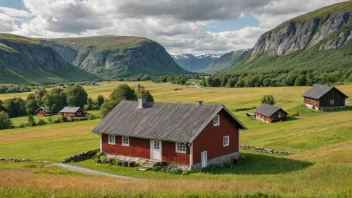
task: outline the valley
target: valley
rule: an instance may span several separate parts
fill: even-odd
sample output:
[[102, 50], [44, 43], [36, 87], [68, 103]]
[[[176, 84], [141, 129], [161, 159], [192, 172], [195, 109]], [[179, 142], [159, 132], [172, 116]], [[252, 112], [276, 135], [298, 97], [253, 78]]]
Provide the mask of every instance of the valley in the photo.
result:
[[[274, 95], [278, 106], [282, 107], [291, 114], [298, 113], [302, 115], [308, 115], [315, 112], [301, 110], [302, 100], [302, 95], [309, 87], [246, 88], [235, 89], [217, 88], [190, 88], [186, 86], [164, 83], [141, 82], [154, 96], [155, 102], [188, 103], [193, 103], [198, 100], [204, 100], [204, 104], [223, 104], [250, 129], [241, 133], [241, 144], [249, 145], [293, 152], [295, 154], [287, 156], [264, 154], [251, 151], [241, 150], [241, 157], [238, 164], [230, 167], [217, 168], [209, 172], [197, 172], [186, 175], [175, 175], [150, 171], [142, 173], [130, 168], [97, 164], [90, 160], [74, 163], [74, 165], [121, 175], [143, 178], [155, 179], [156, 181], [144, 183], [144, 189], [132, 187], [141, 184], [137, 181], [107, 178], [100, 176], [87, 176], [58, 168], [54, 169], [49, 165], [18, 163], [0, 163], [1, 186], [0, 195], [34, 196], [59, 194], [63, 192], [70, 196], [94, 196], [101, 192], [96, 191], [93, 185], [107, 190], [102, 195], [123, 194], [133, 191], [132, 196], [138, 196], [147, 193], [151, 196], [164, 196], [168, 188], [176, 189], [171, 195], [178, 196], [188, 196], [202, 193], [223, 196], [235, 195], [242, 196], [255, 196], [259, 193], [271, 196], [318, 196], [323, 197], [350, 196], [352, 181], [347, 175], [352, 174], [352, 160], [349, 156], [351, 149], [351, 130], [350, 121], [352, 117], [352, 113], [350, 105], [344, 110], [321, 113], [317, 116], [307, 116], [301, 119], [291, 119], [286, 122], [267, 124], [246, 117], [245, 113], [250, 112], [256, 107], [260, 105], [260, 98], [268, 92]], [[0, 156], [4, 158], [29, 158], [34, 160], [60, 162], [63, 158], [92, 149], [99, 148], [99, 136], [90, 132], [100, 119], [95, 120], [69, 123], [64, 123], [42, 126], [3, 130], [0, 131], [0, 138], [4, 141], [0, 146]], [[112, 90], [123, 82], [104, 82], [96, 86], [84, 86], [89, 96], [93, 98], [100, 94], [108, 97]], [[123, 183], [124, 191], [108, 189], [108, 186], [116, 183]], [[348, 95], [352, 96], [351, 85], [336, 86]], [[17, 178], [26, 178], [27, 184], [17, 183]], [[138, 82], [124, 82], [133, 87], [137, 86]], [[78, 182], [86, 185], [73, 185], [72, 181]], [[60, 177], [62, 182], [53, 182]], [[166, 190], [155, 190], [161, 186]], [[6, 96], [13, 98], [16, 94]], [[174, 91], [177, 87], [183, 90]], [[245, 108], [252, 110], [237, 110]], [[327, 185], [326, 180], [332, 182]], [[164, 186], [167, 180], [167, 188]]]

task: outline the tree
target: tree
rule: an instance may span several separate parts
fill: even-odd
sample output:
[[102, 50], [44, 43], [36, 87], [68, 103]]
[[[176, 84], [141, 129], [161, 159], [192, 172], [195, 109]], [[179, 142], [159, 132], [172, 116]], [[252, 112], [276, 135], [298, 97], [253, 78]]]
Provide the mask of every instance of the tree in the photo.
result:
[[294, 86], [302, 86], [306, 84], [306, 79], [305, 75], [301, 74], [303, 75], [301, 75], [298, 77], [296, 79], [294, 83]]
[[87, 103], [88, 95], [87, 93], [82, 86], [78, 85], [73, 85], [75, 86], [70, 86], [65, 89], [65, 92], [67, 96], [66, 101], [69, 106], [75, 106], [79, 107], [83, 109], [85, 104]]
[[126, 84], [121, 84], [123, 85], [120, 85], [116, 88], [114, 90], [110, 96], [109, 99], [110, 100], [119, 102], [124, 99], [129, 100], [136, 100], [137, 98], [136, 94], [135, 93], [134, 89], [133, 89]]
[[154, 102], [154, 98], [153, 97], [148, 90], [146, 90], [143, 88], [142, 88], [136, 92], [137, 99], [138, 98], [146, 98], [146, 101], [150, 102]]
[[9, 116], [6, 112], [2, 111], [0, 113], [0, 130], [2, 129], [6, 129], [11, 128], [12, 124], [11, 120], [10, 120]]
[[120, 85], [115, 89], [114, 90], [110, 96], [108, 101], [105, 101], [102, 105], [100, 111], [103, 117], [104, 117], [117, 105], [124, 99], [129, 100], [137, 100], [137, 97], [135, 92], [134, 89], [133, 89], [126, 84], [121, 84], [123, 85]]
[[102, 103], [103, 104], [105, 100], [103, 96], [102, 95], [98, 95], [96, 101], [96, 105], [97, 107], [101, 107]]
[[28, 115], [33, 115], [38, 108], [37, 102], [34, 100], [27, 100], [26, 107], [26, 111]]
[[263, 104], [267, 104], [274, 105], [276, 103], [273, 95], [266, 95], [262, 97], [261, 103]]
[[12, 118], [17, 116], [17, 113], [16, 106], [13, 99], [6, 99], [4, 102], [4, 107], [7, 112], [9, 117]]
[[67, 105], [66, 98], [66, 94], [63, 89], [57, 88], [55, 88], [46, 93], [45, 94], [42, 98], [43, 105], [48, 108], [54, 113], [56, 113], [58, 112]]
[[29, 115], [28, 117], [28, 121], [27, 125], [33, 127], [31, 126], [36, 126], [36, 122], [33, 116], [34, 115]]
[[91, 97], [90, 96], [87, 100], [87, 110], [89, 110], [93, 107], [94, 103]]

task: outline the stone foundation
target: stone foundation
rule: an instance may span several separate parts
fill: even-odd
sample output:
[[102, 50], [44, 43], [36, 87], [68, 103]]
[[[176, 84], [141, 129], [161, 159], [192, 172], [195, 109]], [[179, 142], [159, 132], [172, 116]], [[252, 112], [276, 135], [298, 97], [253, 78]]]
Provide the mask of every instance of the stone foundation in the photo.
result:
[[346, 107], [344, 106], [338, 106], [322, 107], [316, 107], [312, 105], [308, 104], [305, 104], [306, 107], [313, 110], [317, 110], [330, 111], [336, 109], [342, 109]]
[[[208, 159], [207, 164], [207, 166], [214, 165], [231, 164], [235, 158], [238, 158], [240, 154], [239, 152], [234, 152], [236, 153], [233, 153], [218, 157], [212, 159]], [[197, 163], [199, 164], [195, 164], [190, 168], [193, 170], [200, 170], [201, 168], [201, 163]]]
[[139, 163], [137, 164], [142, 164], [148, 161], [149, 159], [134, 157], [120, 155], [106, 154], [107, 158], [109, 159], [114, 158], [121, 161], [134, 162]]

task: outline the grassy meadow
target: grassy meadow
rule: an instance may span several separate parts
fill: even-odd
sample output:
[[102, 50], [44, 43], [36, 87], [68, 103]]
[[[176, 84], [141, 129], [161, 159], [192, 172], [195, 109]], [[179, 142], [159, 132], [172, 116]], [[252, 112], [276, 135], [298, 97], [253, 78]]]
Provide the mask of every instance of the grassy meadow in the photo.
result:
[[[188, 175], [174, 175], [149, 171], [143, 173], [130, 168], [97, 164], [91, 160], [75, 163], [75, 165], [112, 173], [134, 177], [152, 179], [151, 181], [144, 181], [116, 179], [99, 176], [92, 176], [75, 173], [50, 165], [43, 165], [36, 163], [9, 163], [0, 162], [0, 197], [96, 197], [101, 196], [112, 197], [117, 196], [153, 197], [164, 196], [207, 197], [225, 196], [242, 197], [352, 197], [352, 191], [352, 108], [327, 112], [316, 112], [304, 109], [301, 105], [303, 100], [301, 96], [309, 87], [249, 88], [190, 88], [186, 86], [165, 83], [159, 84], [148, 82], [104, 82], [97, 86], [84, 86], [90, 97], [95, 98], [99, 95], [107, 97], [118, 84], [126, 83], [135, 88], [139, 83], [147, 88], [152, 94], [156, 102], [172, 102], [193, 103], [199, 99], [209, 104], [224, 104], [250, 129], [241, 133], [241, 144], [246, 144], [293, 152], [291, 156], [271, 155], [242, 150], [239, 164]], [[58, 162], [67, 157], [91, 149], [99, 148], [99, 136], [90, 132], [100, 119], [79, 122], [54, 124], [37, 127], [18, 128], [0, 131], [0, 157], [29, 158], [36, 160]], [[287, 110], [290, 114], [299, 113], [301, 118], [273, 124], [266, 124], [246, 117], [245, 113], [255, 109], [244, 111], [239, 110], [244, 108], [249, 109], [259, 106], [261, 97], [268, 94], [274, 95], [277, 105]], [[352, 85], [336, 86], [352, 98]], [[0, 98], [12, 97], [17, 94], [0, 95]], [[22, 118], [15, 118], [13, 122], [20, 123]], [[175, 88], [183, 88], [175, 92]]]

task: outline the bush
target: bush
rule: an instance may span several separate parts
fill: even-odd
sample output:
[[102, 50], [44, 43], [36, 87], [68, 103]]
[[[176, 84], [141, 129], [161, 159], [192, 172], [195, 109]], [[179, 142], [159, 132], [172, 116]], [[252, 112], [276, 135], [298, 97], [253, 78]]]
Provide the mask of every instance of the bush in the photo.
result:
[[98, 159], [95, 159], [95, 162], [98, 163], [102, 163], [102, 160]]
[[96, 118], [96, 116], [91, 114], [90, 114], [88, 118], [90, 120], [95, 120]]
[[128, 167], [135, 167], [136, 165], [136, 164], [133, 160], [132, 162], [128, 162]]
[[122, 164], [122, 166], [127, 167], [128, 166], [128, 162], [127, 161], [123, 161]]
[[110, 158], [109, 161], [110, 165], [116, 165], [117, 161], [116, 158]]
[[3, 111], [1, 111], [0, 114], [0, 130], [3, 129], [8, 129], [12, 127], [12, 123], [7, 113]]
[[49, 124], [53, 124], [55, 122], [53, 121], [51, 116], [49, 116], [48, 121]]
[[20, 123], [19, 128], [25, 128], [27, 126], [25, 124], [21, 124]]
[[123, 162], [124, 161], [118, 160], [117, 160], [116, 164], [120, 166], [122, 166]]
[[47, 124], [43, 119], [39, 119], [38, 123], [37, 124], [38, 126], [42, 126], [46, 124]]
[[64, 116], [61, 117], [61, 122], [67, 122], [68, 120], [68, 118]]
[[54, 123], [61, 123], [61, 119], [60, 118], [56, 118], [58, 119], [54, 120]]
[[105, 163], [108, 163], [108, 160], [106, 156], [102, 156], [100, 157], [101, 163], [107, 164]]
[[155, 166], [151, 169], [156, 172], [162, 171], [160, 170], [163, 169], [159, 166]]
[[36, 123], [34, 117], [31, 115], [28, 116], [28, 121], [27, 125], [31, 127], [36, 126]]

